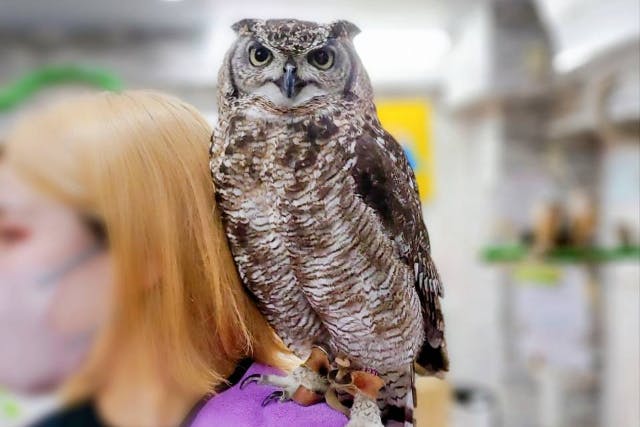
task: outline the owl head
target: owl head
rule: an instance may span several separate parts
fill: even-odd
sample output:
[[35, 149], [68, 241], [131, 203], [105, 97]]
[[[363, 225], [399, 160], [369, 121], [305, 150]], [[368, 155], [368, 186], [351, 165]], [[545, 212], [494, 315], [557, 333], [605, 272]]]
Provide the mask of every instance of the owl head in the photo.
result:
[[370, 84], [352, 42], [353, 38], [360, 30], [352, 23], [345, 21], [323, 24], [290, 19], [282, 20], [266, 20], [244, 19], [231, 26], [239, 36], [227, 54], [220, 76], [221, 96], [228, 99], [245, 97], [260, 98], [280, 108], [301, 106], [313, 100], [328, 96], [358, 97], [370, 93]]

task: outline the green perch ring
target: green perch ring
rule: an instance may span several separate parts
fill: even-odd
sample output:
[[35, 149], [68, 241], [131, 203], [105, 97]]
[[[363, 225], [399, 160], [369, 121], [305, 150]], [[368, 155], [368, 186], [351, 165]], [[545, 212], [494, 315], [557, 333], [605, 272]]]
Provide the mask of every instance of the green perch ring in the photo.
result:
[[71, 83], [78, 83], [100, 88], [107, 91], [118, 91], [122, 89], [123, 85], [121, 80], [117, 77], [105, 70], [99, 69], [91, 69], [72, 65], [70, 66], [49, 66], [35, 70], [20, 78], [16, 81], [8, 86], [0, 87], [0, 112], [7, 112], [17, 107], [28, 99], [35, 93], [46, 87], [54, 86]]

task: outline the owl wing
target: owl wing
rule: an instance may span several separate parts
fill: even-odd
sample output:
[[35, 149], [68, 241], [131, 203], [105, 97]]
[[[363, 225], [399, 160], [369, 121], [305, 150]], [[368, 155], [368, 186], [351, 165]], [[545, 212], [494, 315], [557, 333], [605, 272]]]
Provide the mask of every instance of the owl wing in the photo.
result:
[[427, 229], [423, 220], [422, 209], [415, 177], [403, 149], [396, 140], [379, 126], [366, 126], [363, 133], [355, 143], [355, 155], [356, 161], [351, 172], [356, 184], [356, 191], [369, 207], [374, 210], [381, 221], [388, 237], [394, 242], [397, 254], [414, 272], [414, 284], [421, 303], [425, 332], [425, 342], [416, 360], [419, 365], [431, 372], [447, 371], [448, 367], [444, 336], [444, 323], [439, 300], [443, 295], [443, 289], [440, 278], [430, 254], [430, 245]]

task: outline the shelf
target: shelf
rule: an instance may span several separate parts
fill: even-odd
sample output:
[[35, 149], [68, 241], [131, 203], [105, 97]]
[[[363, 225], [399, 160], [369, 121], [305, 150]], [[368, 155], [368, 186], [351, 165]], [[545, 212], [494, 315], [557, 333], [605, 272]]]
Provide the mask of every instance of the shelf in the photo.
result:
[[[551, 251], [541, 258], [545, 261], [555, 263], [597, 263], [635, 260], [640, 262], [640, 246], [632, 246], [630, 247], [606, 248], [593, 247], [589, 248], [558, 248]], [[526, 260], [532, 256], [529, 248], [519, 245], [507, 245], [503, 246], [491, 246], [484, 248], [481, 252], [481, 256], [482, 260], [488, 263], [513, 263]]]

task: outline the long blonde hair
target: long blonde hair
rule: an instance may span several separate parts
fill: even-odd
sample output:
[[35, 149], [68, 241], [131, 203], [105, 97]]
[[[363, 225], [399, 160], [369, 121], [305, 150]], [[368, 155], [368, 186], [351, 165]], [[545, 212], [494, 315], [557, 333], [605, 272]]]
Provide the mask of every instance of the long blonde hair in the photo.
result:
[[[161, 358], [171, 379], [184, 390], [200, 394], [211, 393], [233, 369], [238, 360], [248, 356], [265, 363], [277, 365], [283, 346], [244, 291], [238, 277], [214, 201], [214, 191], [208, 167], [208, 141], [212, 130], [202, 116], [192, 107], [174, 98], [152, 92], [126, 92], [121, 94], [105, 93], [79, 97], [24, 118], [7, 140], [6, 157], [8, 164], [42, 191], [63, 201], [104, 226], [116, 273], [115, 312], [102, 341], [107, 347], [133, 327], [141, 327], [149, 341], [149, 357]], [[91, 393], [91, 384], [100, 384], [106, 359], [94, 353], [71, 393], [72, 398]]]

